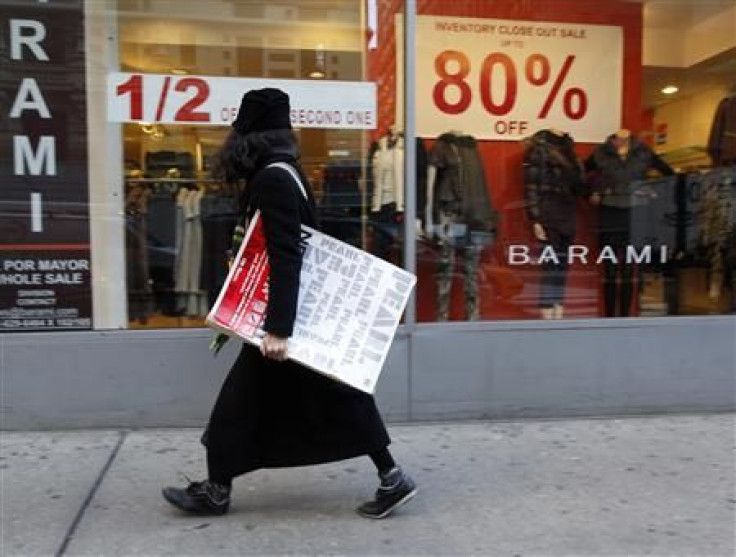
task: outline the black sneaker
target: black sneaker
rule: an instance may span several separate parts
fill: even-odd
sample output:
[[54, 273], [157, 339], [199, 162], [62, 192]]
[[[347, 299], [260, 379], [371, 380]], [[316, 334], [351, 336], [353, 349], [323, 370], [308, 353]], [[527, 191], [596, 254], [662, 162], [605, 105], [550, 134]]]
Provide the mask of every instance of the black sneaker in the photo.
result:
[[218, 484], [206, 480], [201, 482], [190, 482], [186, 488], [166, 487], [161, 491], [165, 500], [175, 507], [187, 513], [203, 515], [223, 515], [228, 511], [230, 503], [230, 487]]
[[403, 472], [400, 468], [396, 467], [384, 475], [379, 475], [381, 481], [380, 485], [375, 494], [374, 499], [363, 504], [357, 508], [358, 514], [367, 518], [380, 519], [387, 517], [396, 509], [407, 502], [415, 496], [417, 492], [417, 487], [410, 477]]

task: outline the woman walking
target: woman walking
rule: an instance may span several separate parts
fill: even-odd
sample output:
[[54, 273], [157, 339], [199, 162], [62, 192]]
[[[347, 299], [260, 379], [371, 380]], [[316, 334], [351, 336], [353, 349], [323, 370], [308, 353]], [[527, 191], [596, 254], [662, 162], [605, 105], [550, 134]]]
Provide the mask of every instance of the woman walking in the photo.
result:
[[[376, 467], [380, 481], [374, 499], [359, 506], [356, 512], [368, 518], [384, 518], [416, 494], [416, 485], [395, 462], [388, 448], [390, 440], [372, 396], [320, 375], [287, 358], [288, 338], [292, 333], [296, 312], [301, 265], [300, 228], [302, 224], [315, 228], [317, 223], [314, 197], [298, 164], [298, 145], [291, 129], [289, 97], [277, 88], [248, 91], [244, 96], [231, 132], [221, 149], [218, 162], [224, 179], [229, 182], [245, 180], [246, 186], [241, 199], [242, 212], [249, 217], [260, 209], [270, 264], [269, 299], [261, 348], [245, 343], [219, 394], [202, 441], [206, 448], [208, 473], [207, 479], [182, 487], [165, 487], [162, 495], [172, 505], [188, 513], [221, 515], [229, 510], [231, 485], [234, 478], [257, 469], [310, 465], [369, 455]], [[295, 171], [300, 178], [300, 186], [291, 171]]]

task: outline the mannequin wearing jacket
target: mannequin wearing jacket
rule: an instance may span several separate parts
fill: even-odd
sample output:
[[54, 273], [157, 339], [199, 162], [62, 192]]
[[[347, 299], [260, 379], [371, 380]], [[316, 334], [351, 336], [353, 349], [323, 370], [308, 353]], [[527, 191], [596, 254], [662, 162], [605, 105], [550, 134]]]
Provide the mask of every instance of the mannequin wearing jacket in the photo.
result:
[[430, 153], [427, 174], [427, 199], [425, 223], [428, 238], [437, 237], [440, 250], [437, 273], [438, 301], [438, 321], [446, 321], [449, 317], [449, 306], [454, 267], [457, 252], [464, 258], [465, 307], [467, 320], [478, 320], [480, 316], [479, 307], [478, 274], [481, 255], [484, 248], [492, 242], [497, 218], [488, 191], [483, 166], [478, 152], [476, 140], [471, 136], [452, 131], [438, 137]]
[[562, 319], [563, 307], [568, 264], [568, 249], [575, 239], [576, 196], [583, 185], [582, 167], [574, 151], [574, 141], [569, 135], [558, 130], [540, 130], [525, 141], [524, 168], [525, 194], [527, 212], [535, 237], [542, 245], [553, 249], [559, 262], [544, 261], [541, 267], [540, 312], [543, 319]]
[[372, 212], [376, 213], [382, 211], [385, 207], [389, 207], [396, 212], [404, 212], [404, 204], [403, 164], [404, 156], [404, 142], [403, 133], [399, 132], [392, 126], [387, 135], [379, 139], [377, 148], [373, 155], [372, 165], [373, 169], [373, 181]]
[[374, 231], [374, 251], [377, 256], [389, 261], [394, 238], [401, 238], [401, 228], [399, 224], [402, 220], [404, 209], [404, 140], [403, 133], [398, 131], [393, 125], [386, 136], [380, 138], [376, 144], [372, 155], [371, 166], [373, 181], [371, 209], [372, 219], [376, 224]]
[[[672, 168], [653, 152], [650, 147], [633, 136], [629, 130], [620, 130], [611, 136], [586, 160], [586, 168], [596, 174], [591, 201], [593, 205], [600, 206], [599, 219], [599, 232], [601, 245], [611, 246], [619, 258], [619, 265], [605, 259], [603, 277], [605, 317], [629, 316], [633, 293], [634, 265], [625, 263], [625, 251], [632, 241], [632, 224], [640, 218], [639, 209], [649, 203], [653, 193], [640, 185], [652, 168], [664, 175], [674, 175]], [[620, 290], [617, 284], [620, 274]]]

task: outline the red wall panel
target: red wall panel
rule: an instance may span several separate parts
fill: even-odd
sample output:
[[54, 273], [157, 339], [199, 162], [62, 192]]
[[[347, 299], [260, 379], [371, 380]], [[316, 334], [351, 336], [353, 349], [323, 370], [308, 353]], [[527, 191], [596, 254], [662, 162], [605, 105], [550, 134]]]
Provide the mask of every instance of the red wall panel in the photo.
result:
[[[503, 247], [509, 243], [534, 245], [523, 207], [523, 185], [521, 169], [522, 150], [520, 142], [482, 141], [480, 147], [492, 199], [501, 216], [498, 241], [495, 247], [484, 252], [481, 274], [481, 314], [484, 319], [535, 318], [539, 315], [536, 297], [538, 274], [536, 267], [504, 266]], [[517, 0], [471, 1], [417, 0], [418, 15], [438, 15], [463, 17], [511, 19], [620, 26], [624, 33], [624, 54], [622, 126], [637, 132], [642, 129], [642, 9], [640, 4], [631, 2], [595, 0]], [[379, 1], [378, 49], [368, 53], [368, 76], [378, 84], [378, 137], [394, 122], [396, 96], [396, 53], [394, 15], [404, 3], [396, 0]], [[565, 312], [576, 317], [597, 316], [600, 310], [600, 280], [596, 266], [575, 264], [569, 271]], [[433, 250], [426, 245], [419, 247], [417, 309], [418, 320], [434, 320], [436, 308], [435, 263]], [[577, 242], [595, 247], [595, 213], [585, 200], [580, 200], [577, 221], [578, 234]], [[453, 287], [452, 319], [464, 319], [461, 272]], [[595, 146], [590, 144], [579, 144], [577, 149], [581, 158], [587, 156]], [[432, 141], [427, 140], [427, 149], [431, 148]]]

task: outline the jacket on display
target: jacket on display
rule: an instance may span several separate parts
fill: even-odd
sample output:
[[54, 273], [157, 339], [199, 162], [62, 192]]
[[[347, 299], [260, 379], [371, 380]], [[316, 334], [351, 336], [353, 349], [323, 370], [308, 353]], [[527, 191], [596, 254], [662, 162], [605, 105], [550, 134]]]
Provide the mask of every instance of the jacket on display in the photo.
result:
[[736, 96], [733, 95], [722, 99], [717, 108], [712, 124], [707, 147], [707, 152], [711, 157], [715, 165], [721, 165], [736, 164]]
[[[225, 473], [233, 477], [256, 469], [306, 465], [350, 458], [371, 453], [386, 447], [389, 439], [372, 396], [323, 376], [291, 360], [277, 362], [265, 358], [257, 347], [245, 343], [228, 377], [213, 410], [203, 441], [212, 457], [230, 467]], [[309, 194], [306, 200], [289, 173], [277, 167], [264, 168], [274, 162], [286, 162], [295, 166], [296, 161], [286, 155], [258, 162], [258, 169], [249, 181], [248, 192], [243, 201], [250, 213], [260, 208], [271, 269], [269, 276], [269, 299], [264, 330], [282, 336], [290, 336], [296, 313], [302, 255], [300, 247], [300, 228], [302, 224], [317, 228], [316, 209], [313, 195], [303, 175], [302, 180]]]
[[582, 167], [574, 151], [574, 141], [568, 134], [560, 135], [543, 129], [524, 141], [524, 174], [526, 207], [529, 220], [547, 226], [574, 226], [576, 196], [582, 194], [583, 180]]
[[434, 205], [432, 209], [434, 222], [441, 222], [440, 213], [457, 216], [459, 221], [465, 223], [471, 230], [492, 230], [495, 226], [497, 217], [489, 194], [483, 166], [475, 138], [471, 136], [446, 133], [438, 137], [429, 155], [429, 165], [436, 167], [437, 173], [433, 197]]
[[378, 142], [377, 147], [372, 157], [373, 184], [372, 201], [372, 212], [378, 212], [385, 205], [394, 203], [398, 212], [404, 212], [404, 136], [398, 135], [392, 143], [388, 137], [382, 137]]
[[[417, 218], [424, 220], [424, 212], [423, 210], [426, 205], [427, 187], [427, 173], [428, 157], [426, 147], [422, 138], [417, 137], [415, 141], [416, 155], [416, 207], [423, 209], [417, 212]], [[383, 200], [382, 194], [376, 194], [374, 192], [376, 182], [375, 159], [377, 151], [381, 148], [380, 140], [372, 142], [368, 153], [367, 164], [366, 187], [368, 195], [372, 201], [372, 207], [377, 195]], [[403, 165], [401, 168], [401, 180], [403, 183]]]
[[672, 168], [665, 162], [647, 145], [636, 138], [631, 137], [628, 152], [622, 157], [619, 153], [614, 143], [615, 135], [611, 135], [586, 161], [586, 169], [600, 173], [592, 188], [592, 192], [602, 195], [602, 205], [623, 208], [647, 205], [651, 199], [645, 182], [648, 170], [653, 168], [665, 176], [674, 174]]

